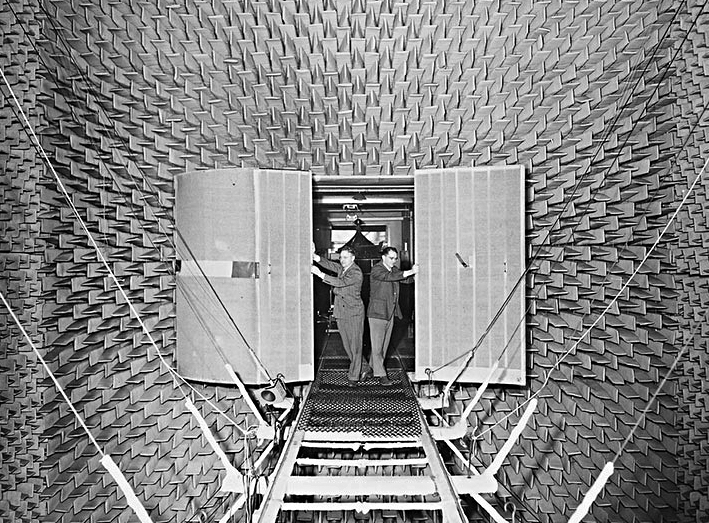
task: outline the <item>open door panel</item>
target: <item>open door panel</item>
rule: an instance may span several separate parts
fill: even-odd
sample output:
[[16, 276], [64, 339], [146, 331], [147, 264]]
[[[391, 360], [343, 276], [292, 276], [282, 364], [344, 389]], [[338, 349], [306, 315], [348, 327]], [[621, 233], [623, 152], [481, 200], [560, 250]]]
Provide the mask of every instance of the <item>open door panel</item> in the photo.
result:
[[249, 384], [265, 383], [269, 377], [255, 359], [259, 359], [271, 377], [282, 374], [287, 381], [310, 381], [314, 376], [311, 257], [312, 225], [312, 203], [311, 174], [307, 172], [249, 169], [222, 169], [181, 174], [178, 178], [176, 201], [176, 241], [180, 266], [177, 278], [177, 366], [182, 375], [199, 381], [232, 383], [223, 364], [230, 363], [242, 380]]
[[[440, 367], [472, 350], [492, 321], [524, 272], [524, 172], [521, 166], [433, 169], [415, 171], [415, 259], [421, 268], [416, 280], [416, 380], [428, 379], [427, 370], [436, 370], [431, 379], [446, 381], [458, 373], [466, 358], [461, 358], [451, 365]], [[482, 382], [488, 375], [495, 361], [500, 358], [499, 366], [490, 383], [523, 384], [525, 380], [525, 284], [521, 282], [459, 380], [465, 382]]]

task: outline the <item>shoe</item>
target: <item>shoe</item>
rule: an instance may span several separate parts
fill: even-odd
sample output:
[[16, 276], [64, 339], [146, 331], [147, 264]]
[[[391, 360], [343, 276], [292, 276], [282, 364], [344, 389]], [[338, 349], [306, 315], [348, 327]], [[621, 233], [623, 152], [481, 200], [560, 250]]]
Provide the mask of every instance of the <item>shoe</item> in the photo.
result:
[[379, 377], [379, 384], [383, 386], [391, 386], [395, 383], [386, 376], [383, 377]]
[[365, 380], [373, 378], [373, 370], [370, 368], [369, 370], [365, 371], [361, 374], [361, 380]]
[[352, 380], [348, 379], [347, 382], [347, 386], [350, 387], [357, 387], [359, 382], [355, 380]]

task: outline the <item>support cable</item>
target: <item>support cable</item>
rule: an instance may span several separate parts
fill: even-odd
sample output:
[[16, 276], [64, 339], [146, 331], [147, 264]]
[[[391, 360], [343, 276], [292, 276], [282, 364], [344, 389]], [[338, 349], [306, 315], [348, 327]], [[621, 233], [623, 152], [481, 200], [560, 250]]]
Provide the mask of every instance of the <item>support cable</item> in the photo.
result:
[[661, 390], [668, 380], [694, 337], [701, 323], [696, 322], [688, 338], [676, 357], [667, 373], [655, 391], [618, 450], [610, 462], [606, 463], [601, 472], [588, 491], [569, 519], [569, 523], [580, 523], [589, 511], [591, 506], [615, 470], [615, 464], [632, 438], [636, 430], [645, 418], [646, 414], [654, 403]]
[[[627, 436], [621, 444], [618, 450], [612, 460], [613, 464], [617, 461], [629, 443], [651, 407], [664, 386], [667, 382], [687, 350], [690, 344], [693, 340], [698, 330], [701, 325], [701, 321], [696, 321], [694, 326], [687, 339], [661, 382], [649, 400]], [[706, 320], [706, 310], [701, 311]]]
[[[198, 270], [220, 306], [241, 338], [251, 357], [262, 372], [271, 380], [270, 373], [251, 346], [211, 282], [172, 218], [168, 213], [168, 220], [172, 226], [174, 233], [178, 236]], [[72, 55], [71, 50], [55, 24], [52, 16], [40, 2], [40, 6], [67, 52], [68, 57], [81, 76], [86, 86], [106, 120], [111, 123], [110, 131], [114, 138], [118, 140], [126, 151], [131, 151], [124, 138], [117, 132], [114, 121], [107, 113], [103, 107], [91, 81], [77, 63]], [[51, 70], [42, 58], [41, 54], [28, 34], [23, 23], [9, 3], [9, 7], [33, 48], [47, 71], [54, 79], [55, 83], [59, 84], [56, 75], [48, 72]], [[159, 193], [154, 187], [139, 164], [132, 162], [142, 175], [142, 179], [150, 189], [149, 196], [154, 198], [158, 202], [158, 206], [163, 207], [159, 202]], [[159, 229], [175, 251], [178, 252], [177, 246], [163, 229], [158, 216], [149, 204], [148, 207], [155, 218]], [[134, 176], [126, 164], [126, 171], [134, 185], [144, 200], [148, 201], [144, 192], [136, 181]], [[102, 158], [99, 159], [113, 179], [120, 191], [120, 185]], [[225, 362], [228, 361], [221, 347], [214, 345], [217, 351]], [[139, 220], [142, 229], [147, 234], [147, 230]], [[154, 243], [150, 240], [154, 248], [158, 250]], [[122, 198], [128, 199], [121, 193]], [[74, 108], [70, 108], [72, 115]]]
[[150, 332], [115, 274], [112, 270], [85, 222], [81, 217], [69, 194], [39, 140], [11, 86], [2, 68], [0, 66], [0, 74], [18, 111], [22, 118], [23, 127], [33, 145], [44, 159], [55, 179], [59, 188], [97, 255], [98, 259], [108, 272], [109, 276], [116, 286], [121, 295], [148, 338], [149, 342], [155, 350], [160, 361], [171, 375], [176, 385], [187, 400], [188, 397], [179, 382], [181, 382], [191, 389], [212, 408], [220, 414], [241, 433], [245, 433], [243, 429], [230, 417], [180, 375], [167, 361], [157, 345]]
[[[686, 351], [689, 344], [693, 339], [701, 323], [696, 322], [687, 340], [673, 362], [669, 370], [655, 391], [616, 453], [613, 459], [604, 466], [602, 471], [570, 518], [568, 523], [579, 523], [588, 512], [591, 506], [614, 471], [614, 465], [622, 454], [668, 380]], [[560, 357], [552, 368], [548, 372], [543, 384], [538, 391], [527, 400], [519, 405], [511, 412], [479, 434], [471, 434], [471, 442], [482, 437], [499, 425], [520, 409], [538, 396], [549, 382], [551, 374], [585, 337], [593, 327], [593, 324], [579, 339], [575, 345]], [[661, 236], [665, 234], [687, 199], [709, 164], [708, 158], [701, 171], [697, 176], [657, 240], [651, 249], [640, 263], [637, 269], [615, 297], [610, 305], [603, 312], [601, 316], [605, 315], [640, 269], [661, 240]], [[674, 158], [678, 158], [685, 149], [696, 128], [709, 108], [707, 103], [699, 115], [680, 148]], [[515, 332], [524, 320], [524, 316], [516, 326]], [[502, 352], [503, 354], [510, 344], [509, 340]], [[583, 317], [578, 331], [583, 324]], [[617, 265], [616, 261], [613, 266]]]
[[90, 441], [102, 458], [107, 455], [103, 451], [66, 393], [58, 380], [41, 354], [11, 307], [1, 290], [0, 291], [0, 298], [15, 323], [20, 330], [23, 336], [39, 360], [41, 364], [54, 384], [57, 390], [64, 400], [76, 419], [87, 435]]
[[[696, 128], [709, 108], [709, 102], [702, 110], [698, 117], [696, 122], [692, 126], [684, 141], [675, 155], [675, 159], [677, 159], [685, 149]], [[525, 321], [525, 317], [531, 307], [531, 303], [525, 314], [516, 325], [507, 343], [506, 343], [496, 361], [499, 362], [509, 346], [517, 331]], [[584, 315], [581, 320], [572, 337], [576, 334], [580, 332], [583, 326], [583, 321], [587, 315]], [[596, 304], [599, 298], [595, 298], [591, 304], [591, 309]], [[617, 266], [618, 262], [616, 261], [611, 267], [608, 272], [611, 272], [613, 268]], [[568, 355], [568, 351], [559, 358], [563, 360]], [[625, 247], [627, 247], [629, 240], [625, 242]], [[497, 423], [490, 428], [492, 428], [499, 424]], [[554, 369], [558, 367], [555, 363]], [[634, 230], [635, 226], [631, 229]], [[605, 287], [601, 287], [602, 290]]]
[[475, 437], [482, 437], [527, 404], [533, 399], [540, 395], [549, 382], [552, 374], [559, 366], [568, 355], [572, 353], [581, 342], [591, 331], [617, 301], [658, 245], [682, 208], [698, 182], [701, 178], [709, 164], [709, 158], [707, 158], [701, 170], [694, 180], [678, 206], [661, 232], [657, 239], [634, 271], [608, 305], [593, 323], [584, 332], [574, 344], [563, 354], [559, 357], [547, 374], [540, 388], [525, 401], [516, 407], [509, 413], [504, 416], [494, 424]]
[[[590, 172], [594, 161], [602, 149], [612, 130], [629, 105], [633, 94], [642, 81], [645, 73], [651, 64], [657, 51], [663, 43], [680, 10], [678, 7], [663, 36], [656, 45], [650, 58], [646, 63], [644, 69], [637, 79], [627, 100], [618, 112], [602, 137], [601, 141], [590, 161], [587, 169], [574, 186], [570, 196], [566, 199], [565, 204], [553, 223], [548, 228], [544, 237], [538, 246], [537, 251], [501, 305], [483, 333], [470, 351], [465, 352], [432, 370], [431, 372], [435, 373], [465, 357], [470, 352], [476, 352], [502, 314], [542, 252], [545, 243], [549, 238], [554, 228], [560, 221], [564, 213], [571, 204], [578, 189]], [[679, 51], [691, 32], [703, 11], [703, 7], [700, 12], [694, 19], [692, 24], [685, 34], [684, 39], [666, 66], [661, 77], [648, 97], [648, 101], [654, 97], [678, 55]], [[648, 108], [647, 100], [643, 105], [643, 112], [635, 122], [620, 147], [620, 151], [625, 147], [637, 125]], [[617, 155], [604, 171], [604, 178], [618, 159]], [[525, 311], [521, 321], [524, 320], [532, 305]], [[578, 222], [572, 228], [572, 234], [578, 226]]]
[[78, 422], [101, 457], [100, 462], [113, 478], [124, 495], [128, 504], [135, 512], [141, 523], [152, 523], [152, 521], [143, 505], [137, 497], [133, 489], [130, 485], [120, 469], [110, 455], [104, 452], [68, 396], [21, 323], [2, 292], [0, 290], [0, 299], [4, 304], [10, 315], [43, 367], [74, 416], [76, 421]]

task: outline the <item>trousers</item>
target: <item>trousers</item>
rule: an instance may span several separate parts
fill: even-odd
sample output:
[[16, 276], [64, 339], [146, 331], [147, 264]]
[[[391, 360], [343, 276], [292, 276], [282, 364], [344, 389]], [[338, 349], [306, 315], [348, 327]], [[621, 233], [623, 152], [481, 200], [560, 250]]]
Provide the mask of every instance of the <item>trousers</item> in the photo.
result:
[[388, 320], [373, 318], [368, 318], [370, 328], [371, 348], [370, 365], [373, 370], [374, 377], [386, 377], [387, 375], [384, 363], [394, 324], [394, 318], [393, 316]]
[[357, 382], [360, 378], [362, 370], [362, 347], [364, 324], [364, 314], [357, 314], [357, 315], [341, 317], [337, 318], [338, 331], [339, 331], [345, 351], [350, 360], [350, 364], [348, 370], [348, 379]]

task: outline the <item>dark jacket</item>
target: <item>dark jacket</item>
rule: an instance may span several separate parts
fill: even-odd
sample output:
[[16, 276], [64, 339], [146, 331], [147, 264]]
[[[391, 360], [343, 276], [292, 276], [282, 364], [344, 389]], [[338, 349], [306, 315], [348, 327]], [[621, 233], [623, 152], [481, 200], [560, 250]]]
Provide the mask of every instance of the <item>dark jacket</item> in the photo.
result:
[[389, 271], [381, 261], [372, 267], [370, 275], [370, 294], [367, 312], [367, 317], [378, 319], [388, 320], [395, 316], [402, 319], [401, 311], [398, 302], [399, 298], [399, 283], [404, 283], [406, 284], [414, 282], [412, 276], [405, 278], [402, 271], [395, 266]]
[[323, 281], [334, 288], [333, 292], [335, 296], [333, 317], [337, 318], [360, 315], [364, 315], [364, 306], [361, 297], [361, 288], [363, 280], [363, 274], [358, 265], [354, 263], [345, 271], [341, 264], [326, 259], [321, 256], [320, 261], [315, 263], [330, 271], [337, 273], [337, 277], [325, 274], [323, 278]]

